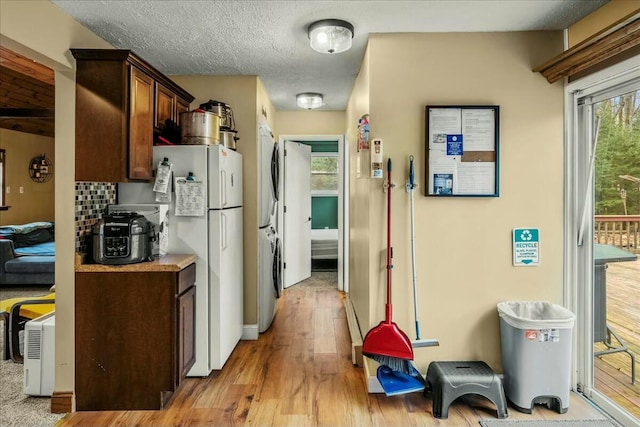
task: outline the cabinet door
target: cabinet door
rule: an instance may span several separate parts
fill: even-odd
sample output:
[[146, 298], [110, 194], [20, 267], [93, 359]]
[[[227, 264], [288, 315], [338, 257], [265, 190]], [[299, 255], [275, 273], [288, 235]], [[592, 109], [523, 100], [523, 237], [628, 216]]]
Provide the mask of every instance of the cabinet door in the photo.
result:
[[142, 410], [161, 409], [161, 394], [175, 389], [176, 346], [174, 330], [177, 322], [175, 318], [176, 284], [176, 274], [171, 272], [126, 272], [75, 272], [75, 280], [78, 285], [75, 291], [75, 362], [75, 393], [77, 410]]
[[143, 72], [132, 66], [131, 71], [130, 98], [129, 127], [129, 160], [128, 164], [129, 168], [128, 173], [130, 179], [150, 180], [152, 176], [153, 123], [154, 95], [154, 83], [153, 79]]
[[175, 121], [175, 106], [176, 96], [168, 89], [160, 84], [156, 83], [156, 110], [154, 126], [161, 129], [165, 128], [165, 121], [168, 119]]
[[177, 98], [176, 107], [176, 114], [175, 121], [179, 126], [180, 122], [180, 113], [182, 112], [189, 111], [189, 103], [184, 100], [180, 98]]
[[177, 345], [177, 352], [178, 358], [177, 362], [176, 383], [177, 387], [185, 377], [195, 362], [195, 294], [196, 288], [193, 286], [179, 297], [177, 302], [178, 306]]

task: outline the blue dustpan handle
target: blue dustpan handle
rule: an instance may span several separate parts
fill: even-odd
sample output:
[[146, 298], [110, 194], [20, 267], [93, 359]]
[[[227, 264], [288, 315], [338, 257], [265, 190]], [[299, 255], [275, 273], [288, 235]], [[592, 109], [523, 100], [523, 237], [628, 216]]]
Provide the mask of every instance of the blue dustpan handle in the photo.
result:
[[410, 190], [415, 188], [415, 183], [414, 166], [413, 162], [414, 158], [413, 155], [410, 155], [409, 160], [410, 160], [409, 173], [409, 186]]

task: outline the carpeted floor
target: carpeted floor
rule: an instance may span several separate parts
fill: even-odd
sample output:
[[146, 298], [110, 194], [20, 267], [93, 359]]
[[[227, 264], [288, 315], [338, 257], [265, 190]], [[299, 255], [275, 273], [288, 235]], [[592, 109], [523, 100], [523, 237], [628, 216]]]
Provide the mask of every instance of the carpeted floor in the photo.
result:
[[301, 289], [305, 288], [322, 289], [337, 289], [338, 285], [338, 275], [336, 271], [312, 271], [311, 277], [292, 286], [290, 289], [295, 289], [293, 288]]
[[503, 420], [495, 419], [493, 420], [481, 420], [479, 423], [481, 427], [614, 427], [617, 425], [606, 419], [578, 420], [562, 420], [558, 419], [554, 420]]
[[[29, 396], [23, 393], [23, 365], [15, 363], [10, 360], [0, 360], [0, 427], [39, 427], [54, 426], [56, 422], [62, 418], [65, 414], [50, 414], [50, 398]], [[0, 295], [1, 300], [18, 297], [38, 296], [46, 294], [49, 289], [48, 285], [47, 287], [14, 288], [2, 288]], [[4, 322], [0, 317], [0, 352], [4, 353]]]

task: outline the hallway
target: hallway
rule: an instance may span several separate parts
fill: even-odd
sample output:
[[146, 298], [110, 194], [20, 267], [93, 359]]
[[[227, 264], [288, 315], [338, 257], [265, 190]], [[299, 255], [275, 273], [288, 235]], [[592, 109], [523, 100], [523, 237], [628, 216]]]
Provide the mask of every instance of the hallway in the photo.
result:
[[[388, 426], [477, 426], [480, 419], [496, 417], [495, 407], [487, 400], [478, 397], [460, 400], [450, 406], [448, 420], [437, 420], [431, 416], [431, 398], [426, 398], [420, 393], [389, 397], [379, 394], [368, 394], [362, 369], [351, 364], [351, 347], [343, 302], [345, 295], [337, 290], [331, 279], [336, 273], [323, 272], [286, 290], [278, 302], [278, 312], [272, 326], [255, 341], [241, 341], [236, 348], [222, 371], [215, 372], [205, 379], [189, 378], [164, 411], [74, 412], [61, 422], [59, 426], [128, 426], [132, 425], [153, 426]], [[536, 407], [532, 416], [509, 409], [511, 419], [589, 419], [602, 417], [580, 398], [573, 394], [569, 412], [561, 415], [542, 407]]]

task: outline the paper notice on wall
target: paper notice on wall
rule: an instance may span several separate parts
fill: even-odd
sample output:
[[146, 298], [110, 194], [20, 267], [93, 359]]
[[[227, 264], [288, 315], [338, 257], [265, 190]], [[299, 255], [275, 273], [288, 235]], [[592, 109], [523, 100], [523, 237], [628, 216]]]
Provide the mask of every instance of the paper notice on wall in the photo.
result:
[[488, 194], [495, 191], [495, 163], [472, 162], [468, 163], [462, 162], [457, 165], [459, 174], [454, 191], [458, 194]]
[[[430, 109], [429, 113], [431, 126], [430, 129], [433, 135], [460, 134], [462, 124], [461, 119], [461, 109], [457, 108], [449, 108], [447, 109]], [[442, 139], [434, 139], [434, 142], [444, 142]]]
[[462, 111], [462, 128], [464, 136], [464, 145], [465, 151], [495, 151], [495, 112], [490, 109], [471, 109]]
[[170, 181], [172, 165], [164, 161], [159, 163], [156, 173], [156, 177], [153, 189], [153, 191], [163, 193], [168, 193], [170, 186]]
[[155, 201], [159, 203], [169, 204], [171, 201], [171, 191], [166, 192], [168, 193], [155, 192]]
[[175, 184], [176, 201], [175, 216], [203, 216], [205, 212], [204, 182], [195, 179], [190, 180], [185, 177], [175, 177]]

